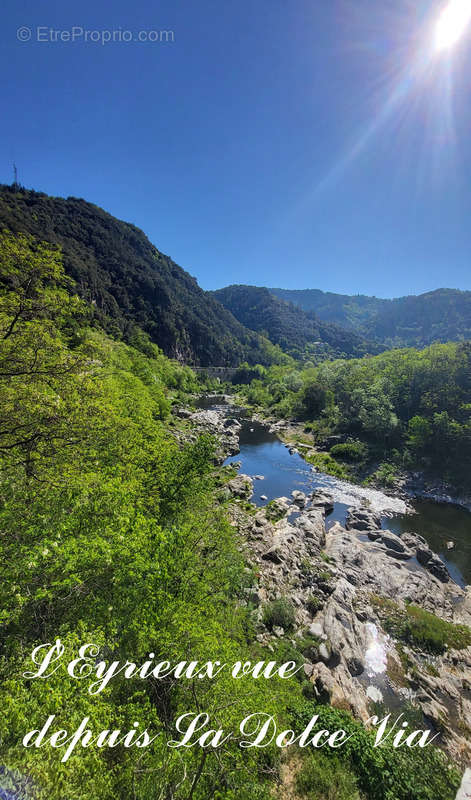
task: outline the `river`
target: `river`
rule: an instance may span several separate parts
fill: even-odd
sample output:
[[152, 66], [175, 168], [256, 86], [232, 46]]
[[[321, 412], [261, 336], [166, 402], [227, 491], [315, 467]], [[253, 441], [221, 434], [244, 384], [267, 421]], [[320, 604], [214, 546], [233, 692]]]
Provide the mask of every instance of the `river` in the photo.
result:
[[[231, 406], [221, 406], [233, 416], [239, 418], [242, 424], [240, 435], [240, 454], [227, 459], [225, 463], [240, 461], [242, 473], [252, 476], [258, 475], [263, 476], [263, 480], [255, 480], [252, 502], [261, 507], [274, 498], [282, 496], [290, 497], [292, 491], [297, 489], [307, 493], [321, 487], [332, 495], [335, 502], [334, 511], [327, 518], [328, 527], [336, 521], [344, 524], [348, 507], [366, 505], [382, 514], [382, 527], [400, 535], [405, 532], [412, 532], [424, 536], [433, 551], [439, 554], [446, 564], [453, 579], [461, 586], [471, 583], [471, 513], [461, 507], [429, 500], [411, 500], [409, 505], [413, 510], [412, 514], [402, 499], [388, 496], [382, 492], [353, 484], [326, 474], [315, 472], [299, 453], [290, 454], [289, 450], [275, 434], [271, 433], [266, 425], [244, 418], [244, 414]], [[205, 397], [197, 404], [202, 408], [216, 408], [221, 405], [221, 398]], [[453, 549], [446, 548], [449, 541], [454, 543]]]

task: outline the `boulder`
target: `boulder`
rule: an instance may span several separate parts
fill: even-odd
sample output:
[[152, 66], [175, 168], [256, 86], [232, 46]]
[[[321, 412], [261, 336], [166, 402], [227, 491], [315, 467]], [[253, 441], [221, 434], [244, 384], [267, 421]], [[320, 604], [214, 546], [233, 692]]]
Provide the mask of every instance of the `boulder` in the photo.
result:
[[305, 507], [307, 500], [306, 496], [303, 492], [298, 490], [294, 490], [291, 494], [292, 497], [294, 502], [298, 507], [303, 508]]
[[319, 489], [312, 492], [311, 497], [311, 506], [323, 508], [325, 513], [328, 514], [332, 512], [334, 508], [334, 503], [333, 499], [331, 495]]
[[315, 622], [310, 624], [307, 630], [308, 635], [312, 636], [316, 638], [320, 638], [323, 636], [324, 632], [322, 624], [318, 622]]
[[253, 484], [252, 479], [248, 476], [243, 474], [235, 477], [228, 482], [228, 488], [233, 496], [243, 499], [249, 499], [253, 494]]
[[349, 508], [345, 526], [347, 530], [368, 531], [377, 530], [381, 529], [381, 515], [368, 509], [362, 508]]
[[285, 515], [288, 511], [290, 507], [290, 500], [286, 497], [281, 497], [273, 500], [266, 512], [268, 517], [273, 519], [281, 517]]

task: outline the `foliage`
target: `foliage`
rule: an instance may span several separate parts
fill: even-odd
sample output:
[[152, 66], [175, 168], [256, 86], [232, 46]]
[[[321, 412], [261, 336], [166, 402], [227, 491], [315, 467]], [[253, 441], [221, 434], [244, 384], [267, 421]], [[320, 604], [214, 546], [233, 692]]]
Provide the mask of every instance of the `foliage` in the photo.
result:
[[305, 420], [318, 444], [328, 447], [330, 437], [334, 435], [342, 438], [330, 450], [330, 456], [341, 458], [347, 453], [353, 456], [353, 449], [347, 446], [349, 439], [356, 441], [358, 450], [368, 448], [369, 461], [391, 463], [385, 473], [386, 477], [402, 467], [422, 470], [454, 485], [459, 489], [469, 488], [471, 471], [471, 343], [463, 342], [433, 345], [421, 351], [413, 349], [394, 350], [377, 356], [355, 360], [338, 360], [298, 370], [297, 375], [302, 384], [300, 389], [291, 391], [283, 381], [287, 374], [293, 383], [293, 367], [273, 366], [266, 370], [263, 378], [241, 390], [242, 395], [250, 395], [253, 403], [269, 409], [275, 416]]
[[340, 460], [356, 462], [364, 460], [367, 454], [367, 447], [364, 443], [357, 441], [348, 441], [350, 442], [340, 443], [332, 446], [329, 452], [332, 457]]
[[294, 609], [291, 603], [288, 599], [283, 597], [275, 600], [270, 603], [264, 608], [263, 617], [264, 624], [271, 630], [276, 627], [280, 627], [287, 631], [293, 630], [295, 618]]
[[450, 623], [423, 609], [412, 604], [408, 604], [402, 607], [390, 600], [374, 596], [372, 602], [379, 612], [384, 623], [385, 628], [396, 637], [432, 653], [442, 653], [448, 647], [455, 649], [463, 649], [471, 645], [471, 629], [464, 625]]
[[338, 759], [329, 757], [321, 751], [308, 757], [304, 763], [301, 770], [296, 779], [296, 788], [302, 795], [314, 800], [361, 800], [358, 792], [356, 778], [354, 772], [348, 768]]
[[423, 347], [435, 342], [460, 341], [471, 338], [471, 292], [452, 289], [440, 289], [417, 296], [410, 296], [389, 300], [359, 295], [349, 296], [312, 289], [302, 290], [270, 289], [276, 297], [292, 303], [308, 312], [314, 312], [322, 320], [340, 325], [362, 336], [376, 340], [389, 347], [402, 347], [406, 346]]
[[[99, 696], [89, 696], [86, 682], [73, 680], [63, 668], [47, 680], [30, 681], [22, 673], [31, 668], [30, 653], [37, 645], [60, 638], [66, 649], [64, 664], [86, 641], [98, 644], [105, 659], [143, 663], [152, 651], [158, 660], [234, 661], [251, 657], [249, 613], [237, 600], [243, 596], [244, 562], [222, 507], [214, 502], [212, 442], [205, 436], [183, 446], [172, 433], [171, 400], [175, 393], [199, 388], [194, 373], [169, 360], [136, 330], [135, 348], [86, 328], [86, 309], [65, 283], [58, 250], [7, 233], [1, 238], [0, 379], [2, 434], [0, 453], [0, 509], [2, 580], [0, 587], [0, 672], [2, 792], [13, 786], [17, 796], [63, 800], [171, 797], [175, 800], [240, 797], [244, 800], [268, 797], [267, 762], [277, 757], [276, 747], [260, 755], [228, 745], [212, 755], [196, 746], [182, 756], [165, 745], [175, 734], [173, 723], [179, 713], [204, 708], [214, 724], [233, 732], [247, 713], [263, 708], [277, 714], [286, 707], [290, 681], [234, 681], [226, 673], [211, 681], [129, 680], [119, 676]], [[73, 733], [84, 716], [95, 734], [105, 729], [131, 730], [135, 721], [159, 737], [149, 749], [80, 747], [64, 765], [58, 751], [46, 746], [33, 752], [20, 745], [25, 732], [42, 726], [49, 715], [56, 715], [57, 727]]]
[[[295, 729], [302, 729], [316, 713], [319, 717], [315, 730], [325, 729], [330, 731], [343, 730], [352, 737], [336, 750], [326, 747], [321, 753], [333, 763], [331, 774], [338, 772], [340, 762], [346, 770], [341, 779], [347, 784], [355, 776], [359, 791], [369, 800], [437, 800], [454, 800], [461, 778], [457, 770], [449, 766], [443, 753], [432, 745], [425, 748], [394, 748], [391, 739], [387, 739], [379, 746], [375, 747], [376, 729], [369, 730], [345, 712], [329, 707], [300, 701], [292, 708]], [[325, 760], [320, 760], [320, 778], [325, 772]], [[307, 775], [311, 774], [307, 766]], [[312, 758], [318, 759], [317, 753]]]
[[233, 366], [244, 360], [269, 364], [285, 359], [279, 348], [260, 335], [244, 327], [213, 297], [200, 288], [195, 279], [150, 243], [144, 233], [131, 224], [120, 221], [84, 199], [49, 197], [45, 194], [9, 186], [0, 186], [0, 228], [6, 228], [15, 234], [22, 233], [62, 248], [65, 272], [76, 281], [76, 291], [92, 308], [94, 321], [115, 338], [123, 338], [130, 344], [136, 344], [135, 327], [143, 329], [166, 355], [191, 364]]
[[245, 326], [262, 334], [281, 347], [283, 351], [296, 358], [305, 359], [312, 358], [319, 362], [327, 358], [359, 356], [369, 352], [381, 352], [376, 344], [366, 341], [355, 333], [347, 331], [335, 324], [323, 322], [311, 312], [307, 313], [298, 307], [277, 297], [266, 288], [242, 285], [233, 285], [213, 292], [213, 296]]

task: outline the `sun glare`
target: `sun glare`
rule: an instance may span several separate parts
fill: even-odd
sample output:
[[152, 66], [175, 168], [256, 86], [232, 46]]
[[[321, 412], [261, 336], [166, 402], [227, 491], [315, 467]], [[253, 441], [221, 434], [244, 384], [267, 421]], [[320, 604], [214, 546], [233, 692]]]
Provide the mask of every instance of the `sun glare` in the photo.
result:
[[471, 0], [451, 0], [441, 13], [436, 25], [435, 34], [435, 47], [437, 51], [449, 49], [459, 40], [471, 20]]

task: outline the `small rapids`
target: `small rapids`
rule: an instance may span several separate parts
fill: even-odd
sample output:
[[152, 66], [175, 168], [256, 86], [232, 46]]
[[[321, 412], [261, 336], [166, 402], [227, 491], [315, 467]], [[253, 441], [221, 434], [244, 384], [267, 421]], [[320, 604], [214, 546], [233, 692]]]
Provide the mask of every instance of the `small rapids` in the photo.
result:
[[355, 485], [326, 474], [316, 474], [312, 477], [314, 478], [315, 488], [323, 488], [331, 494], [335, 502], [351, 507], [355, 507], [366, 506], [373, 511], [385, 516], [400, 514], [411, 513], [405, 501], [400, 498], [389, 496], [378, 490], [368, 488]]
[[406, 532], [418, 534], [425, 538], [433, 551], [440, 556], [448, 568], [453, 579], [461, 586], [471, 583], [471, 514], [466, 509], [428, 499], [412, 499], [406, 503], [402, 498], [390, 496], [378, 490], [353, 484], [327, 474], [315, 472], [298, 451], [291, 454], [288, 447], [263, 423], [245, 418], [247, 412], [230, 404], [230, 399], [223, 396], [204, 396], [197, 403], [199, 409], [210, 409], [239, 419], [242, 424], [240, 435], [240, 454], [229, 459], [224, 463], [240, 462], [240, 471], [250, 476], [262, 475], [264, 480], [254, 482], [254, 494], [251, 501], [258, 506], [263, 506], [268, 502], [280, 496], [290, 497], [292, 490], [300, 490], [307, 494], [318, 488], [333, 496], [334, 509], [327, 519], [328, 526], [337, 521], [344, 525], [349, 507], [366, 506], [382, 517], [382, 526], [399, 535]]

